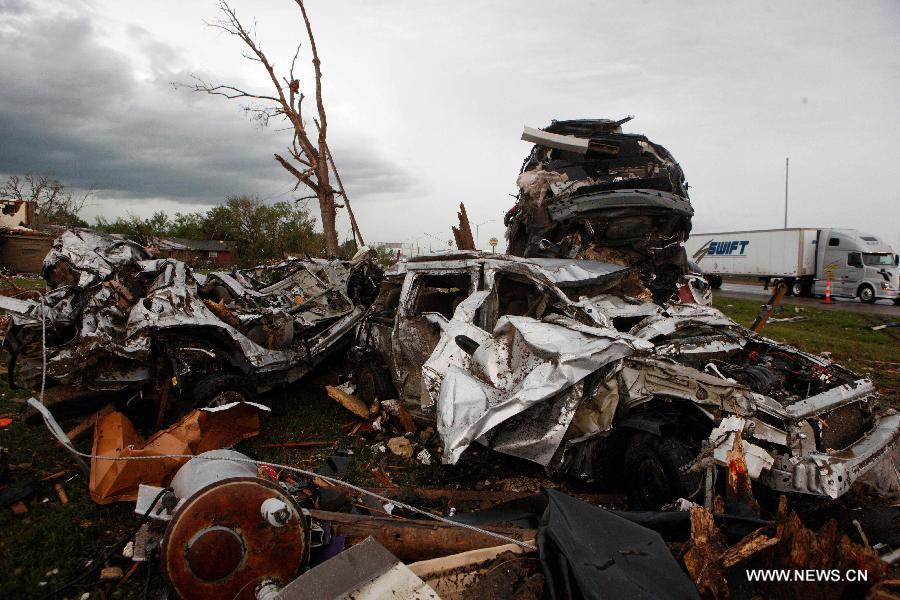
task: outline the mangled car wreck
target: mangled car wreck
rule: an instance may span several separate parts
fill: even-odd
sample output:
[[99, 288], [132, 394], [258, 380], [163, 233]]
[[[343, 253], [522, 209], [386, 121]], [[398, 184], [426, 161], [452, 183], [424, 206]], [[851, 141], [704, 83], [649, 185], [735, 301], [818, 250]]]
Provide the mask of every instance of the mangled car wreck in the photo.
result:
[[12, 315], [3, 345], [9, 355], [9, 381], [12, 386], [35, 388], [41, 385], [43, 336], [46, 337], [48, 394], [60, 389], [118, 393], [124, 397], [155, 400], [163, 409], [171, 393], [189, 396], [189, 406], [210, 405], [244, 399], [273, 387], [297, 380], [352, 337], [352, 331], [376, 293], [382, 272], [366, 251], [349, 261], [316, 259], [288, 261], [273, 267], [201, 275], [175, 259], [153, 259], [143, 247], [125, 239], [69, 230], [56, 240], [53, 250], [46, 257], [42, 274], [50, 290], [41, 302], [2, 297], [0, 306]]
[[506, 214], [508, 252], [515, 256], [589, 259], [636, 268], [657, 301], [666, 300], [688, 267], [683, 245], [689, 234], [693, 212], [683, 171], [672, 155], [664, 148], [642, 135], [623, 133], [621, 127], [629, 118], [616, 121], [597, 119], [555, 121], [543, 130], [526, 127], [521, 139], [536, 144], [524, 162], [517, 182], [519, 189], [516, 205]]
[[679, 301], [657, 303], [628, 294], [641, 291], [630, 267], [586, 260], [523, 258], [474, 253], [410, 259], [402, 273], [387, 276], [369, 315], [360, 328], [358, 345], [365, 355], [357, 372], [357, 391], [365, 401], [395, 393], [417, 414], [435, 419], [443, 444], [443, 462], [456, 463], [473, 442], [543, 465], [550, 474], [573, 475], [588, 481], [624, 477], [635, 504], [654, 508], [679, 497], [694, 498], [703, 493], [702, 457], [710, 455], [722, 466], [738, 432], [742, 437], [751, 477], [775, 490], [838, 497], [889, 453], [900, 431], [900, 415], [878, 411], [878, 397], [872, 383], [837, 365], [753, 334], [711, 307]]

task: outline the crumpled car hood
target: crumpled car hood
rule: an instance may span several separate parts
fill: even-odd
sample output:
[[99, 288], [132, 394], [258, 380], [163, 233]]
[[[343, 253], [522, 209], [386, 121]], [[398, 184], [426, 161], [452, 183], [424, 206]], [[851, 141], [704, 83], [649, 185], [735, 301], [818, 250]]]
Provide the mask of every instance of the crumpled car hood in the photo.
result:
[[[561, 317], [552, 322], [544, 322], [528, 317], [505, 316], [499, 320], [491, 337], [478, 347], [466, 370], [452, 363], [452, 356], [432, 356], [427, 365], [430, 370], [439, 371], [444, 362], [446, 371], [437, 400], [438, 430], [444, 441], [443, 462], [454, 464], [468, 445], [505, 421], [579, 383], [587, 376], [608, 364], [636, 352], [652, 350], [652, 344], [615, 330], [589, 326]], [[514, 440], [505, 440], [506, 452], [547, 465], [574, 415], [574, 409], [560, 411], [553, 426], [548, 429], [539, 427], [539, 439], [535, 439], [531, 431], [519, 431], [522, 444], [517, 446]]]

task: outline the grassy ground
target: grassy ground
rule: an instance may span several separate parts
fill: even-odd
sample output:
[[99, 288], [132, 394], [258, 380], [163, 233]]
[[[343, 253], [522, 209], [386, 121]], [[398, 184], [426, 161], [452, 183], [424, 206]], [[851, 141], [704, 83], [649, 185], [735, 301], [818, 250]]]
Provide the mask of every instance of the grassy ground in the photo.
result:
[[[862, 375], [872, 378], [882, 394], [886, 404], [900, 409], [900, 329], [872, 331], [870, 327], [891, 319], [842, 311], [827, 311], [803, 307], [785, 306], [775, 317], [807, 316], [809, 321], [767, 324], [762, 332], [768, 338], [789, 344], [814, 354], [830, 352], [833, 360]], [[758, 315], [761, 302], [752, 300], [716, 297], [713, 305], [739, 323], [749, 327]]]
[[[4, 375], [0, 388], [0, 416], [12, 416], [13, 424], [0, 430], [0, 440], [13, 480], [32, 473], [39, 478], [65, 471], [64, 476], [37, 484], [36, 493], [25, 501], [30, 511], [17, 517], [9, 508], [0, 508], [0, 574], [5, 575], [0, 596], [12, 598], [41, 597], [86, 569], [137, 524], [131, 503], [97, 506], [88, 497], [86, 481], [69, 455], [53, 443], [42, 425], [28, 426], [21, 421], [22, 402], [30, 393], [6, 388]], [[468, 460], [455, 467], [412, 465], [403, 468], [359, 437], [345, 437], [340, 426], [349, 420], [349, 414], [324, 395], [321, 385], [335, 376], [325, 372], [309, 382], [261, 398], [273, 411], [260, 436], [238, 445], [238, 450], [258, 459], [315, 469], [337, 448], [347, 448], [354, 452], [354, 461], [345, 478], [354, 483], [371, 486], [383, 486], [371, 469], [381, 466], [397, 485], [458, 485], [474, 488], [487, 479], [495, 481], [500, 477], [541, 476], [539, 467], [494, 453], [484, 460]], [[798, 323], [770, 324], [763, 334], [814, 353], [831, 352], [834, 359], [875, 380], [889, 404], [900, 406], [900, 343], [883, 332], [872, 332], [866, 318], [852, 313], [806, 309], [798, 314], [789, 306], [784, 315], [804, 314], [811, 320]], [[96, 574], [66, 592], [65, 597], [78, 598], [87, 591], [94, 598], [138, 598], [143, 590], [145, 567], [141, 567], [127, 583], [114, 591], [114, 584], [99, 584]], [[751, 324], [758, 311], [759, 302], [736, 299], [717, 299], [716, 306], [743, 325]], [[261, 448], [260, 444], [296, 441], [309, 439], [326, 440], [333, 443], [305, 449]], [[62, 482], [70, 501], [63, 507], [54, 491], [53, 484]], [[126, 570], [131, 564], [119, 557], [110, 561]], [[77, 443], [82, 450], [89, 451], [90, 435]], [[64, 429], [73, 426], [76, 422], [63, 422]]]

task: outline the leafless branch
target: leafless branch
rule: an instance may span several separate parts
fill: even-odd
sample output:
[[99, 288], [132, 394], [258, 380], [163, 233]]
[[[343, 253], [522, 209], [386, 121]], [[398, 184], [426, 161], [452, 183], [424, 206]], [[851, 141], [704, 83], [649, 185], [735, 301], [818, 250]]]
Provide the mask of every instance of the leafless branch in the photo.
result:
[[234, 85], [211, 83], [195, 76], [193, 83], [181, 86], [194, 91], [231, 99], [252, 101], [244, 110], [252, 119], [265, 126], [274, 118], [286, 118], [294, 132], [286, 158], [279, 154], [274, 154], [276, 161], [296, 179], [295, 191], [301, 184], [310, 189], [319, 200], [327, 252], [336, 256], [338, 249], [335, 221], [336, 215], [334, 198], [335, 192], [330, 183], [330, 171], [326, 137], [327, 120], [323, 97], [321, 64], [309, 17], [302, 0], [293, 0], [300, 10], [309, 45], [314, 74], [318, 135], [314, 141], [307, 130], [302, 111], [305, 95], [295, 71], [303, 44], [297, 45], [286, 77], [277, 75], [274, 64], [265, 53], [257, 37], [255, 23], [250, 29], [243, 25], [228, 0], [218, 0], [219, 18], [208, 25], [240, 40], [244, 46], [242, 57], [262, 65], [272, 86], [270, 93], [256, 93]]

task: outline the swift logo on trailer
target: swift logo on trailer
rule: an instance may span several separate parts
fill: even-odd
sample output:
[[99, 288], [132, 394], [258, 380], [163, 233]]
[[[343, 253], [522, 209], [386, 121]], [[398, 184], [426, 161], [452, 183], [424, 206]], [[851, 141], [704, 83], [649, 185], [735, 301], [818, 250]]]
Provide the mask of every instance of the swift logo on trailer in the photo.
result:
[[749, 240], [719, 241], [710, 240], [694, 253], [693, 257], [697, 262], [708, 255], [715, 256], [746, 256], [746, 249], [750, 242]]

